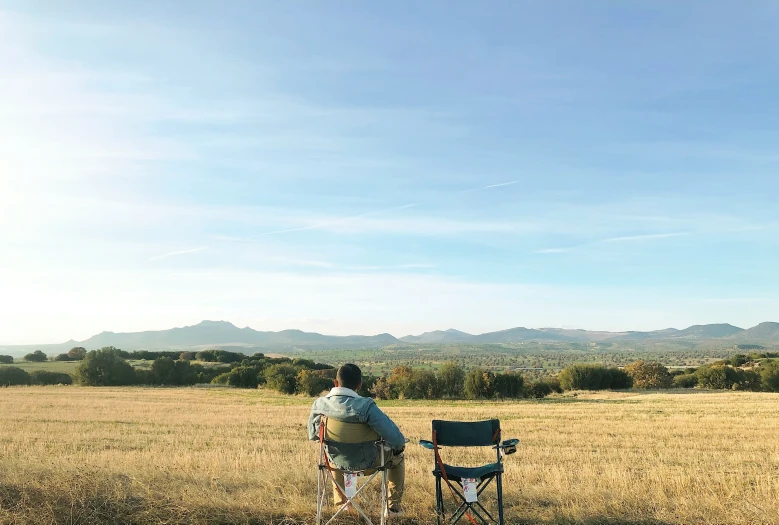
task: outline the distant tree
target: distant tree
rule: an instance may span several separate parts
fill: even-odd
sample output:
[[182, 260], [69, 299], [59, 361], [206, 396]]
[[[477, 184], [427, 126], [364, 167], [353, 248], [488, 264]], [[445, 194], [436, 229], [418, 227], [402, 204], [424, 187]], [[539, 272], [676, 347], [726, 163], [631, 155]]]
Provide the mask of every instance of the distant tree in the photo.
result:
[[297, 387], [296, 382], [298, 370], [290, 364], [274, 364], [264, 370], [264, 375], [267, 386], [282, 393], [289, 394], [295, 393]]
[[435, 372], [428, 370], [418, 370], [413, 371], [412, 377], [414, 388], [414, 392], [412, 397], [426, 399], [435, 399], [440, 397], [439, 388]]
[[54, 361], [61, 362], [68, 362], [75, 361], [67, 354], [65, 353], [57, 355], [54, 359]]
[[210, 362], [233, 363], [239, 363], [247, 357], [244, 354], [215, 349], [201, 351], [196, 354], [196, 359], [200, 361]]
[[404, 365], [394, 367], [390, 375], [387, 380], [390, 390], [390, 394], [391, 398], [402, 399], [411, 399], [416, 397], [416, 386], [414, 380], [414, 372], [410, 365]]
[[175, 385], [179, 384], [176, 375], [176, 362], [167, 357], [161, 357], [153, 361], [151, 368], [152, 376], [154, 384], [169, 385]]
[[180, 360], [187, 361], [192, 361], [196, 359], [196, 353], [194, 352], [189, 351], [185, 351], [180, 353], [179, 358]]
[[762, 365], [760, 368], [761, 383], [764, 390], [775, 392], [779, 392], [779, 361], [772, 361]]
[[228, 381], [230, 376], [230, 372], [223, 372], [212, 378], [210, 382], [211, 384], [226, 385], [228, 384]]
[[33, 362], [45, 362], [49, 359], [46, 354], [39, 350], [36, 350], [35, 352], [25, 355], [24, 358], [26, 361]]
[[673, 386], [679, 388], [694, 388], [698, 383], [697, 376], [693, 373], [685, 373], [673, 377]]
[[495, 376], [495, 391], [498, 397], [515, 399], [523, 397], [524, 387], [524, 379], [521, 374], [514, 372], [504, 372]]
[[375, 382], [372, 388], [371, 387], [371, 392], [375, 398], [380, 399], [390, 399], [391, 393], [391, 389], [388, 382], [386, 377], [379, 377]]
[[83, 385], [90, 386], [112, 386], [133, 385], [136, 380], [134, 369], [121, 355], [117, 348], [106, 347], [99, 350], [90, 351], [76, 369], [75, 375], [78, 382]]
[[87, 352], [85, 348], [81, 347], [74, 347], [69, 350], [67, 354], [72, 360], [83, 360], [86, 356]]
[[605, 367], [594, 365], [572, 365], [565, 368], [559, 373], [558, 377], [561, 387], [565, 390], [598, 390], [602, 388], [603, 379]]
[[24, 370], [18, 367], [12, 366], [0, 366], [0, 385], [9, 385], [13, 386], [20, 385], [30, 385], [30, 375]]
[[710, 389], [732, 389], [733, 385], [738, 383], [739, 376], [735, 369], [726, 365], [717, 365], [713, 366], [704, 366], [697, 369], [696, 374], [699, 387]]
[[0, 355], [0, 364], [13, 364], [14, 360], [13, 356], [7, 355]]
[[538, 381], [530, 384], [527, 389], [527, 396], [534, 398], [539, 399], [543, 398], [552, 394], [554, 390], [553, 386], [549, 383], [542, 381]]
[[333, 385], [333, 381], [327, 377], [323, 377], [315, 371], [307, 369], [302, 369], [298, 374], [296, 380], [298, 393], [313, 397], [318, 395], [322, 392], [330, 389]]
[[670, 388], [673, 383], [673, 377], [667, 368], [660, 363], [656, 362], [646, 362], [642, 360], [638, 360], [624, 367], [624, 371], [633, 378], [633, 387], [640, 389], [659, 389]]
[[761, 374], [754, 370], [746, 370], [736, 369], [737, 376], [738, 378], [736, 382], [732, 387], [734, 390], [751, 391], [758, 391], [762, 390]]
[[57, 372], [42, 370], [34, 370], [30, 375], [30, 382], [34, 385], [56, 385], [60, 384], [65, 385], [71, 385], [73, 381], [71, 375], [66, 373]]
[[[260, 383], [259, 374], [257, 368], [251, 367], [238, 366], [231, 369], [227, 375], [226, 384], [234, 387], [241, 388], [256, 389]], [[294, 389], [291, 391], [286, 391], [283, 393], [294, 393]]]
[[437, 373], [438, 385], [442, 396], [449, 398], [459, 398], [463, 397], [464, 393], [465, 372], [463, 368], [453, 361], [447, 361], [441, 365]]
[[490, 371], [485, 370], [481, 368], [473, 368], [466, 376], [464, 384], [464, 390], [465, 396], [469, 399], [477, 399], [492, 398], [495, 393], [495, 375]]

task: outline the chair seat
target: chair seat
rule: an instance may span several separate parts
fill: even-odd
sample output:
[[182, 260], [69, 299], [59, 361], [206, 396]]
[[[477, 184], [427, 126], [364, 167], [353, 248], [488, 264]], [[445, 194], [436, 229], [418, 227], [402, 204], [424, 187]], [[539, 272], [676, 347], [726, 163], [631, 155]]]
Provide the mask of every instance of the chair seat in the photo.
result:
[[[459, 467], [443, 464], [447, 477], [450, 481], [460, 482], [463, 478], [475, 478], [480, 479], [504, 472], [504, 468], [502, 463], [493, 463], [477, 467]], [[440, 469], [437, 465], [432, 474], [438, 476], [442, 475]]]

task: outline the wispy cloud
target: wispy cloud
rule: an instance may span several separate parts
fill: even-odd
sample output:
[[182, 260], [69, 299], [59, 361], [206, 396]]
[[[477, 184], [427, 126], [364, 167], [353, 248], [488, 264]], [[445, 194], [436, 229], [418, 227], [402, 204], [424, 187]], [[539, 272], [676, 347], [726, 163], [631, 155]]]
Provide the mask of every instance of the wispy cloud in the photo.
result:
[[521, 181], [516, 180], [510, 181], [482, 186], [459, 191], [454, 193], [461, 194], [465, 194], [484, 190], [489, 189], [507, 186], [517, 184]]
[[543, 249], [534, 251], [534, 253], [541, 254], [554, 254], [571, 252], [582, 248], [607, 244], [620, 243], [649, 241], [670, 238], [688, 236], [693, 235], [693, 232], [668, 232], [666, 233], [643, 234], [626, 236], [620, 236], [601, 239], [595, 241], [572, 246]]
[[259, 234], [257, 237], [262, 237], [302, 231], [323, 229], [378, 214], [393, 211], [397, 211], [418, 206], [418, 203], [413, 203], [400, 206], [383, 209], [352, 216], [344, 217], [303, 227], [282, 230], [278, 230]]
[[617, 243], [622, 242], [628, 242], [652, 240], [692, 235], [692, 232], [670, 232], [668, 233], [642, 234], [641, 235], [623, 236], [613, 237], [599, 240], [591, 244]]
[[184, 250], [170, 252], [155, 256], [148, 259], [150, 261], [155, 261], [171, 257], [201, 252], [207, 250], [209, 246], [200, 246], [200, 247]]
[[576, 247], [562, 247], [560, 248], [555, 248], [543, 249], [534, 251], [534, 253], [541, 254], [550, 254], [563, 253], [572, 251], [576, 249]]
[[516, 181], [512, 181], [495, 184], [485, 186], [481, 189], [487, 189], [500, 187], [512, 185], [519, 183], [521, 181], [514, 180]]

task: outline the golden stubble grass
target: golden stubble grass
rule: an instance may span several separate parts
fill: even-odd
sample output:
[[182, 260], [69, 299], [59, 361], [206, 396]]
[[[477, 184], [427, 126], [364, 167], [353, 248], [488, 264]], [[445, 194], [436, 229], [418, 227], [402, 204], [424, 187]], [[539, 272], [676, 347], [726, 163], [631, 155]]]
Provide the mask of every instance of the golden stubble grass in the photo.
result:
[[[315, 511], [316, 446], [306, 441], [305, 426], [312, 399], [274, 395], [268, 392], [225, 389], [30, 387], [0, 389], [0, 523], [226, 523], [313, 523]], [[434, 523], [432, 453], [412, 443], [430, 435], [430, 419], [475, 420], [496, 417], [502, 420], [504, 438], [519, 437], [523, 441], [517, 454], [507, 458], [504, 482], [507, 523], [742, 524], [779, 524], [779, 394], [716, 392], [682, 392], [656, 393], [585, 393], [540, 401], [502, 402], [389, 402], [381, 405], [412, 441], [407, 450], [406, 523]], [[448, 456], [455, 463], [475, 464], [490, 459], [489, 452], [464, 451]]]

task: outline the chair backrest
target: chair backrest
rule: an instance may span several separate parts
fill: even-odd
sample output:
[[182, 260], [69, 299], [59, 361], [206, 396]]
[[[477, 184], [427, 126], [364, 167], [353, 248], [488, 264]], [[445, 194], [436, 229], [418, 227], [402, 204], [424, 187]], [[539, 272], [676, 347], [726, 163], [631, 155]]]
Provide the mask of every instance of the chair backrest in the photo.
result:
[[324, 441], [325, 451], [333, 465], [340, 470], [351, 471], [361, 471], [374, 467], [379, 461], [379, 450], [377, 443], [381, 438], [370, 426], [364, 423], [349, 423], [330, 418], [326, 418]]
[[432, 430], [434, 434], [434, 441], [440, 446], [470, 447], [479, 446], [490, 446], [499, 444], [501, 436], [500, 421], [497, 419], [473, 422], [466, 422], [435, 420], [432, 421]]
[[374, 442], [381, 439], [379, 435], [366, 423], [349, 423], [329, 418], [326, 419], [325, 441], [332, 441], [341, 443], [352, 444], [370, 442]]

